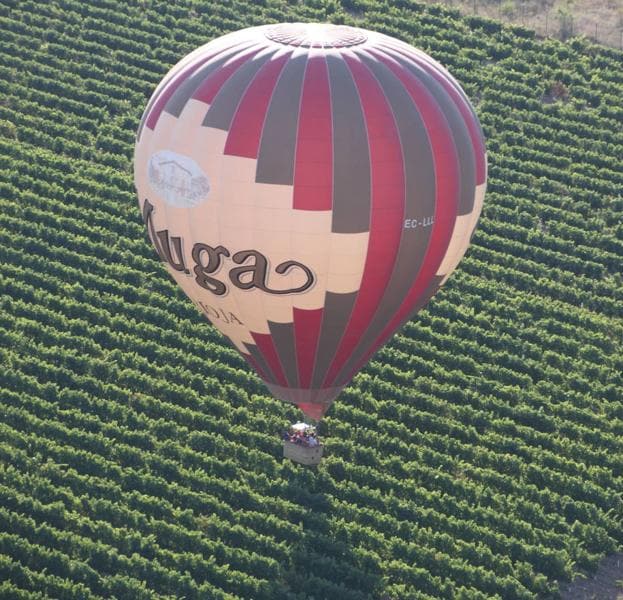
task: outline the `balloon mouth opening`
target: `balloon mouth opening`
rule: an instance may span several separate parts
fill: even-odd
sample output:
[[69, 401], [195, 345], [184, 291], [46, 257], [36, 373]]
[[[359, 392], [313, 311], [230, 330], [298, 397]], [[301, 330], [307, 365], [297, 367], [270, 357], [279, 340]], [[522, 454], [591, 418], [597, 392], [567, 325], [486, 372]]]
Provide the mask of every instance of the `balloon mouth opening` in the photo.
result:
[[297, 403], [297, 405], [302, 412], [310, 419], [314, 421], [320, 421], [330, 406], [325, 406], [321, 404], [307, 403]]
[[318, 389], [298, 388], [290, 388], [266, 382], [264, 382], [268, 389], [274, 397], [297, 405], [308, 418], [318, 421], [322, 419], [331, 406], [333, 402], [345, 386]]

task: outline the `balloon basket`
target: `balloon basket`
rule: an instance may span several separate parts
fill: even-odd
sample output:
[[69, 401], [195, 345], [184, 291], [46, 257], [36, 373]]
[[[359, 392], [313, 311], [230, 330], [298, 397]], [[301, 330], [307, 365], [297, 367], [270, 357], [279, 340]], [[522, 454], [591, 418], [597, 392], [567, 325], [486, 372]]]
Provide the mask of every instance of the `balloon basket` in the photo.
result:
[[318, 465], [321, 461], [324, 449], [322, 445], [314, 447], [306, 447], [296, 443], [283, 440], [283, 456], [296, 462], [303, 465], [314, 466]]

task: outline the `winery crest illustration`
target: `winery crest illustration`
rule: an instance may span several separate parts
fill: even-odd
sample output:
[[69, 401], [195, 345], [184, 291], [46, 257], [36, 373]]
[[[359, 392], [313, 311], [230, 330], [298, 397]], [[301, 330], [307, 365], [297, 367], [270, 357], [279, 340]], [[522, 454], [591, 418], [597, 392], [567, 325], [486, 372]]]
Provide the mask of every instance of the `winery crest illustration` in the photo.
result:
[[169, 206], [189, 208], [196, 206], [206, 199], [210, 190], [209, 180], [207, 176], [192, 158], [180, 154], [169, 150], [162, 150], [152, 155], [148, 164], [148, 177], [150, 185], [163, 199]]

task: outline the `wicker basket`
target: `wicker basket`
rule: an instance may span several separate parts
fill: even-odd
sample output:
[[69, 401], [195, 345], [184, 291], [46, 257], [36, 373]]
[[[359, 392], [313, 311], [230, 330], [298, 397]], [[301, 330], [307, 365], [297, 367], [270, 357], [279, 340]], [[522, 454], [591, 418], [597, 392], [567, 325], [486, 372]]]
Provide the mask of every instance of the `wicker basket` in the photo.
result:
[[308, 447], [288, 441], [283, 441], [284, 457], [304, 465], [310, 465], [314, 466], [319, 464], [323, 455], [323, 446]]

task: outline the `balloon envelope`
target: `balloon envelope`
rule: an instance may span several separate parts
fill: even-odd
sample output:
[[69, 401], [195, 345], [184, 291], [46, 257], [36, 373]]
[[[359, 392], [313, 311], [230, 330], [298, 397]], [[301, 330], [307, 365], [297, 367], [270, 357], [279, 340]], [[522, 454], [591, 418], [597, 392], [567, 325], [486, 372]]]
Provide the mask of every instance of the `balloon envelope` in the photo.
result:
[[473, 109], [459, 85], [442, 66], [421, 51], [386, 35], [344, 26], [293, 23], [249, 28], [217, 39], [194, 51], [169, 71], [150, 99], [139, 127], [135, 152], [135, 182], [142, 214], [151, 241], [174, 278], [199, 309], [247, 359], [275, 396], [298, 404], [309, 417], [320, 418], [343, 387], [392, 333], [428, 302], [458, 264], [466, 250], [480, 214], [486, 182], [486, 156], [482, 133]]

